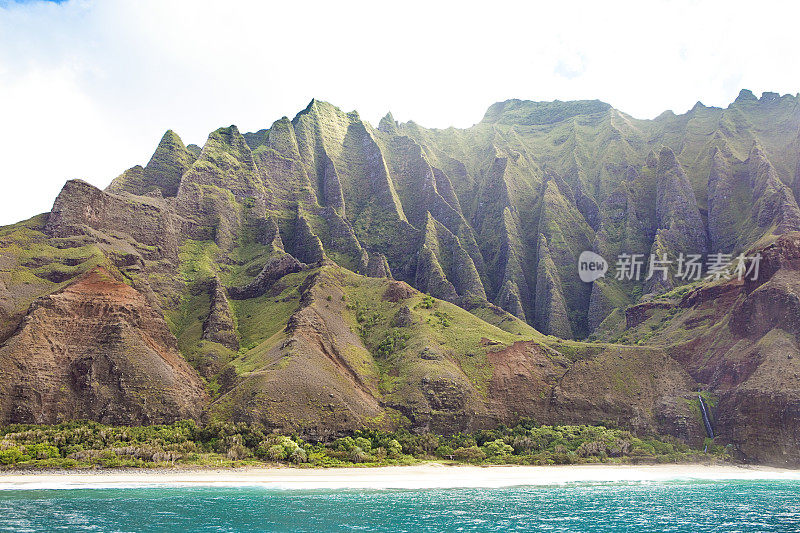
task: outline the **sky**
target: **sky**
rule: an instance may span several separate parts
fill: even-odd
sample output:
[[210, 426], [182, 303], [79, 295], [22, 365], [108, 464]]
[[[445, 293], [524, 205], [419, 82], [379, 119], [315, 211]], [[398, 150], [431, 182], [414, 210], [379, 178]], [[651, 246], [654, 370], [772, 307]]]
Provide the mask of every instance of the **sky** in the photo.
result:
[[164, 130], [174, 129], [186, 143], [202, 144], [211, 130], [235, 123], [242, 132], [263, 129], [284, 115], [292, 117], [313, 98], [329, 101], [347, 111], [354, 109], [374, 125], [389, 110], [398, 121], [413, 120], [427, 127], [467, 127], [479, 121], [489, 104], [511, 98], [538, 100], [600, 99], [638, 118], [652, 118], [668, 108], [682, 114], [697, 102], [726, 107], [742, 88], [795, 94], [800, 92], [800, 33], [796, 29], [800, 7], [791, 2], [762, 1], [590, 2], [429, 1], [377, 2], [287, 2], [134, 0], [70, 0], [59, 2], [0, 0], [0, 224], [12, 223], [49, 210], [64, 181], [78, 177], [102, 188], [128, 167], [147, 162]]

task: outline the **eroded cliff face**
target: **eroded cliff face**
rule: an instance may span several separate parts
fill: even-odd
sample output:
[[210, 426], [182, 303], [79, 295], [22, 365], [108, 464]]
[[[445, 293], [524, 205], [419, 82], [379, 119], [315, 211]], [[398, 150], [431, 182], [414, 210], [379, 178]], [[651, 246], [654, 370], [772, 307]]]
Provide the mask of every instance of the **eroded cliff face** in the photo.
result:
[[743, 455], [753, 460], [795, 464], [800, 462], [800, 233], [792, 232], [782, 236], [774, 243], [757, 251], [763, 256], [763, 268], [757, 280], [746, 279], [730, 312], [728, 328], [737, 343], [725, 352], [714, 370], [710, 384], [720, 395], [718, 420], [720, 437], [736, 445]]
[[718, 441], [732, 444], [741, 459], [783, 465], [800, 463], [800, 419], [797, 414], [800, 407], [800, 343], [800, 232], [789, 232], [777, 238], [772, 243], [751, 249], [749, 255], [761, 254], [759, 278], [732, 279], [700, 284], [676, 301], [646, 302], [628, 309], [628, 327], [632, 342], [638, 339], [666, 350], [691, 376], [701, 389], [712, 394], [714, 428]]
[[[284, 118], [260, 132], [242, 134], [234, 125], [212, 132], [201, 150], [167, 131], [147, 166], [128, 169], [104, 191], [78, 180], [67, 182], [50, 213], [0, 230], [0, 421], [52, 421], [79, 418], [134, 424], [203, 417], [260, 422], [270, 427], [323, 439], [362, 427], [398, 427], [445, 432], [479, 429], [530, 417], [544, 423], [614, 423], [643, 432], [665, 432], [695, 444], [705, 437], [696, 397], [700, 389], [711, 394], [719, 441], [749, 460], [797, 464], [798, 443], [796, 386], [800, 210], [794, 197], [800, 160], [796, 139], [784, 139], [775, 131], [800, 131], [800, 114], [795, 96], [761, 101], [746, 94], [724, 110], [699, 106], [684, 115], [665, 114], [652, 121], [639, 121], [600, 102], [506, 102], [493, 105], [482, 122], [466, 130], [430, 130], [384, 116], [377, 130], [357, 115], [316, 100], [291, 120]], [[699, 283], [688, 293], [674, 277], [638, 285], [609, 275], [591, 285], [580, 282], [574, 269], [579, 252], [592, 249], [612, 261], [616, 254], [738, 253], [762, 250], [762, 275], [757, 283]], [[593, 333], [603, 342], [565, 341]]]
[[91, 419], [114, 424], [150, 424], [170, 422], [186, 418], [199, 418], [208, 399], [202, 382], [178, 351], [176, 344], [161, 315], [148, 306], [144, 297], [133, 288], [115, 279], [104, 268], [96, 268], [61, 290], [36, 300], [15, 333], [0, 347], [0, 417], [6, 422], [33, 423], [52, 423], [76, 419]]

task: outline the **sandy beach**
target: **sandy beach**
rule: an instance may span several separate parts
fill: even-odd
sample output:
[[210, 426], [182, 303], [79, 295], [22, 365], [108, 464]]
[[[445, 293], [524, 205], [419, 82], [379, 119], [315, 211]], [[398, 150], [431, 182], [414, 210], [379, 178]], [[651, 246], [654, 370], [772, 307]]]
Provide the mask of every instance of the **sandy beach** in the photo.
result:
[[260, 486], [277, 489], [401, 489], [545, 485], [575, 482], [639, 482], [675, 480], [713, 480], [800, 479], [800, 471], [756, 466], [712, 465], [597, 465], [563, 466], [454, 466], [435, 464], [371, 468], [304, 469], [300, 468], [260, 467], [229, 469], [100, 470], [95, 471], [21, 472], [0, 473], [0, 490], [41, 489], [110, 488], [161, 486]]

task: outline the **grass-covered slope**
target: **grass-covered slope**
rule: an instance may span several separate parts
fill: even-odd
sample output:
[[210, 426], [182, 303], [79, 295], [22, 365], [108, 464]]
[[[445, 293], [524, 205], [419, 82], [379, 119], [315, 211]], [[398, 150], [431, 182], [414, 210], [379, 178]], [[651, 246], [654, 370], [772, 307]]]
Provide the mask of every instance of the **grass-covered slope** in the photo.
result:
[[[525, 416], [555, 424], [576, 420], [587, 423], [609, 422], [634, 427], [645, 434], [666, 430], [690, 442], [698, 442], [700, 421], [690, 411], [694, 380], [662, 351], [584, 344], [564, 345], [548, 339], [516, 318], [492, 306], [477, 308], [471, 313], [451, 303], [418, 292], [403, 282], [361, 276], [327, 261], [321, 266], [283, 277], [264, 296], [233, 302], [242, 348], [214, 378], [221, 385], [209, 409], [210, 419], [256, 422], [284, 431], [325, 438], [361, 428], [392, 429], [403, 428], [448, 433], [494, 427], [497, 423], [514, 423]], [[260, 338], [248, 336], [252, 324], [259, 324]], [[611, 390], [604, 384], [605, 374], [615, 381]]]
[[[252, 343], [230, 362], [236, 377], [229, 391], [224, 391], [211, 407], [212, 417], [240, 419], [318, 435], [335, 434], [363, 426], [384, 427], [440, 425], [438, 429], [460, 429], [465, 423], [456, 420], [471, 401], [473, 410], [486, 411], [480, 396], [486, 390], [491, 373], [486, 354], [490, 347], [506, 345], [539, 334], [498, 309], [485, 311], [503, 317], [495, 320], [514, 332], [503, 330], [454, 305], [423, 295], [402, 282], [357, 275], [328, 261], [321, 267], [283, 277], [266, 295], [234, 303], [240, 337]], [[247, 336], [252, 324], [258, 325], [259, 337]], [[438, 422], [439, 411], [449, 413], [449, 419]], [[436, 395], [449, 394], [455, 405]]]

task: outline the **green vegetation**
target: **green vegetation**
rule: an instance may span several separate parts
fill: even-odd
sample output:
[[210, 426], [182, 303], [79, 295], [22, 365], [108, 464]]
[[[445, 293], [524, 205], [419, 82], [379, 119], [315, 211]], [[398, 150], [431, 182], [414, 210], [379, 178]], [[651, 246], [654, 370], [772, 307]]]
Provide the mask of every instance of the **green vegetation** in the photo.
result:
[[44, 215], [39, 215], [28, 220], [12, 225], [0, 228], [0, 254], [10, 259], [14, 258], [17, 264], [11, 269], [11, 282], [46, 285], [48, 289], [59, 288], [66, 281], [99, 265], [103, 266], [110, 270], [116, 270], [106, 256], [96, 244], [73, 242], [70, 247], [49, 240], [42, 231], [45, 220]]
[[216, 260], [219, 253], [219, 247], [212, 241], [198, 241], [187, 239], [181, 247], [179, 256], [180, 262], [180, 273], [184, 281], [188, 284], [213, 276], [216, 271]]
[[289, 318], [299, 307], [300, 295], [298, 288], [308, 276], [313, 274], [316, 270], [309, 270], [284, 276], [273, 288], [270, 294], [245, 300], [231, 300], [231, 305], [237, 320], [238, 328], [242, 349], [246, 351], [257, 346], [277, 333], [283, 330]]
[[395, 465], [429, 461], [483, 464], [534, 464], [538, 465], [591, 463], [686, 462], [712, 459], [729, 460], [723, 448], [710, 443], [707, 454], [667, 437], [637, 437], [627, 431], [599, 426], [539, 426], [528, 420], [512, 428], [505, 427], [468, 434], [445, 436], [428, 433], [414, 434], [404, 430], [393, 432], [362, 430], [348, 436], [325, 442], [308, 442], [298, 437], [274, 434], [257, 424], [211, 423], [202, 427], [193, 421], [182, 421], [169, 425], [130, 427], [108, 426], [94, 422], [77, 421], [55, 425], [12, 425], [0, 428], [0, 468], [156, 467], [186, 465], [217, 467], [265, 463], [282, 463], [316, 467]]
[[[382, 388], [388, 395], [386, 399], [397, 402], [406, 402], [423, 376], [445, 372], [463, 376], [480, 391], [485, 392], [491, 377], [491, 369], [485, 354], [491, 349], [498, 349], [517, 341], [529, 339], [535, 335], [524, 336], [510, 332], [482, 320], [454, 304], [436, 299], [428, 295], [416, 293], [401, 302], [393, 302], [382, 298], [387, 287], [386, 280], [358, 276], [343, 269], [335, 269], [336, 274], [341, 277], [341, 287], [345, 295], [353, 331], [359, 334], [364, 345], [375, 357], [381, 376]], [[409, 325], [396, 327], [393, 318], [402, 307], [408, 307]]]
[[392, 329], [385, 339], [379, 343], [375, 349], [376, 355], [379, 357], [387, 357], [396, 351], [404, 349], [406, 347], [406, 343], [410, 335], [409, 334], [398, 329]]
[[417, 303], [417, 307], [423, 309], [429, 309], [433, 308], [435, 302], [434, 298], [429, 295], [424, 295], [423, 299], [422, 300], [418, 305]]

